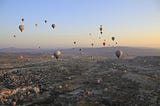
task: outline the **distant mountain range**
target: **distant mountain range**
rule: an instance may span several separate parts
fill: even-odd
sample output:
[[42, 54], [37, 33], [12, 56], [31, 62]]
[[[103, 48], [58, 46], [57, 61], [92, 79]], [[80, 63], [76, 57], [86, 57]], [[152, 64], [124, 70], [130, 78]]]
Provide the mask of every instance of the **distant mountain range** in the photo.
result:
[[25, 48], [20, 48], [10, 47], [8, 48], [4, 48], [0, 49], [0, 52], [7, 53], [25, 53], [23, 52], [28, 53], [37, 53], [47, 51], [47, 49], [37, 49], [39, 48], [35, 49]]
[[[70, 54], [70, 55], [74, 54], [78, 54], [78, 53], [82, 52], [88, 55], [103, 56], [107, 56], [105, 55], [109, 56], [114, 54], [116, 50], [120, 49], [121, 50], [125, 53], [123, 54], [134, 56], [160, 56], [160, 49], [148, 48], [131, 47], [101, 47], [103, 48], [75, 48], [61, 49], [61, 52], [64, 54]], [[7, 53], [38, 53], [45, 52], [49, 51], [53, 53], [55, 51], [52, 49], [43, 49], [39, 48], [35, 49], [25, 48], [26, 49], [22, 48], [17, 48], [12, 47], [8, 48], [4, 48], [0, 49], [0, 52]], [[81, 51], [79, 50], [81, 49]]]
[[[149, 48], [145, 48], [131, 47], [104, 47], [100, 48], [82, 48], [82, 52], [84, 52], [86, 54], [94, 56], [105, 56], [109, 57], [114, 55], [116, 50], [120, 49], [121, 50], [123, 51], [125, 55], [134, 56], [160, 56], [160, 49]], [[66, 54], [76, 54], [78, 53], [80, 48], [77, 48], [73, 49], [66, 49], [62, 51]]]

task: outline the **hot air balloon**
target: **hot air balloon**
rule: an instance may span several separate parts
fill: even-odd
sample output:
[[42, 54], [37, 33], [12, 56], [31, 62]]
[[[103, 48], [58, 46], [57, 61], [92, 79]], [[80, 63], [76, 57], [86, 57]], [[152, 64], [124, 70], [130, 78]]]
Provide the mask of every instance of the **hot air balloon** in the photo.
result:
[[23, 23], [24, 19], [24, 18], [22, 18], [21, 20]]
[[53, 30], [56, 26], [55, 24], [52, 24], [52, 25]]
[[103, 29], [101, 24], [99, 29], [101, 34], [104, 33], [102, 31]]
[[112, 41], [116, 40], [115, 39], [115, 37], [112, 37]]
[[123, 51], [119, 50], [118, 49], [115, 53], [115, 54], [117, 57], [118, 58], [119, 58], [123, 55]]
[[116, 41], [116, 46], [118, 44]]
[[38, 25], [39, 24], [35, 24], [36, 28]]
[[45, 20], [45, 23], [47, 23], [47, 20]]
[[94, 46], [94, 43], [91, 43], [91, 46]]
[[17, 35], [13, 35], [14, 39], [16, 36]]
[[24, 30], [24, 25], [19, 25], [19, 28], [21, 32]]
[[58, 50], [59, 51], [54, 52], [54, 56], [56, 59], [60, 59], [59, 58], [61, 54], [62, 53]]
[[107, 43], [103, 42], [103, 46], [107, 45], [105, 44]]
[[73, 43], [76, 44], [75, 40]]

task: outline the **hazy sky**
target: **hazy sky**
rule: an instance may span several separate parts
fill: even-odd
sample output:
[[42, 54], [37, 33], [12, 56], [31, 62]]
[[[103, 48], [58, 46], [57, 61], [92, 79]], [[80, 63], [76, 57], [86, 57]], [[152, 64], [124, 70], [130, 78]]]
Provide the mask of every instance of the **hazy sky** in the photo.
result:
[[[156, 47], [160, 48], [160, 0], [0, 0], [0, 48], [9, 47], [20, 47], [37, 48], [39, 45], [43, 48], [66, 47], [75, 47], [73, 46], [82, 47], [91, 47], [92, 42], [98, 47], [102, 46], [103, 40], [106, 39], [106, 44], [113, 44], [111, 37], [115, 35], [117, 43], [121, 46], [129, 46], [152, 47]], [[18, 27], [22, 23], [21, 18], [23, 17], [24, 19], [25, 30], [21, 33]], [[99, 25], [103, 25], [103, 36], [99, 32]], [[51, 26], [52, 23], [56, 24], [56, 28], [53, 30]], [[35, 23], [37, 23], [39, 27], [35, 27]], [[76, 40], [77, 45], [72, 44]], [[44, 20], [48, 21], [45, 25]], [[16, 34], [16, 38], [12, 37]], [[102, 39], [98, 39], [100, 35]], [[89, 35], [90, 32], [93, 35]]]

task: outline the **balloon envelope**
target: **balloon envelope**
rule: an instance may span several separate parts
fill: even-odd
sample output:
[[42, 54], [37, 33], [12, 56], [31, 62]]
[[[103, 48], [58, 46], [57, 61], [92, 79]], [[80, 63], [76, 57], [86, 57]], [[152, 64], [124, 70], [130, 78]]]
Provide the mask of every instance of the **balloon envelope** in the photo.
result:
[[100, 29], [99, 27], [100, 31], [102, 31], [103, 27], [102, 29], [102, 25], [100, 25]]
[[107, 43], [103, 42], [103, 46], [107, 45], [105, 44]]
[[24, 30], [24, 25], [19, 25], [19, 28], [21, 32]]
[[36, 28], [38, 25], [39, 24], [35, 24]]
[[112, 37], [113, 42], [115, 39], [115, 37]]
[[91, 43], [92, 46], [94, 46], [94, 43]]
[[61, 53], [59, 50], [55, 52], [54, 53], [54, 57], [57, 59], [60, 57]]
[[23, 23], [24, 19], [24, 18], [21, 19]]
[[104, 33], [102, 31], [103, 29], [101, 24], [99, 29], [101, 34]]
[[53, 30], [56, 26], [55, 24], [52, 24], [52, 25]]
[[119, 58], [123, 55], [123, 51], [119, 50], [118, 49], [115, 53], [115, 54], [117, 57], [118, 58]]

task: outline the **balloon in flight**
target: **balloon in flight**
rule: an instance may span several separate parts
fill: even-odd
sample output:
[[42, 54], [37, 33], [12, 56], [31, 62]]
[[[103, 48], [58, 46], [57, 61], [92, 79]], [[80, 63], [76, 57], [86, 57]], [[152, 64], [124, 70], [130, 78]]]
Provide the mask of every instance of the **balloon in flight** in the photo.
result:
[[47, 23], [47, 20], [45, 20], [45, 23]]
[[21, 20], [23, 23], [24, 19], [24, 18], [22, 18]]
[[94, 43], [91, 43], [91, 46], [94, 46]]
[[21, 32], [24, 30], [24, 25], [19, 25], [19, 28]]
[[61, 54], [61, 51], [57, 50], [59, 51], [54, 52], [54, 56], [56, 59], [60, 59], [59, 58]]
[[102, 31], [103, 29], [101, 24], [99, 29], [101, 34], [104, 32]]
[[115, 37], [112, 37], [112, 41], [116, 40], [115, 39]]
[[53, 30], [56, 26], [55, 24], [52, 24], [52, 25]]
[[107, 43], [103, 42], [103, 46], [107, 45], [105, 44]]
[[35, 24], [36, 28], [38, 25], [39, 24]]
[[123, 53], [123, 51], [121, 50], [117, 50], [115, 53], [115, 54], [117, 57], [118, 58], [122, 57]]

